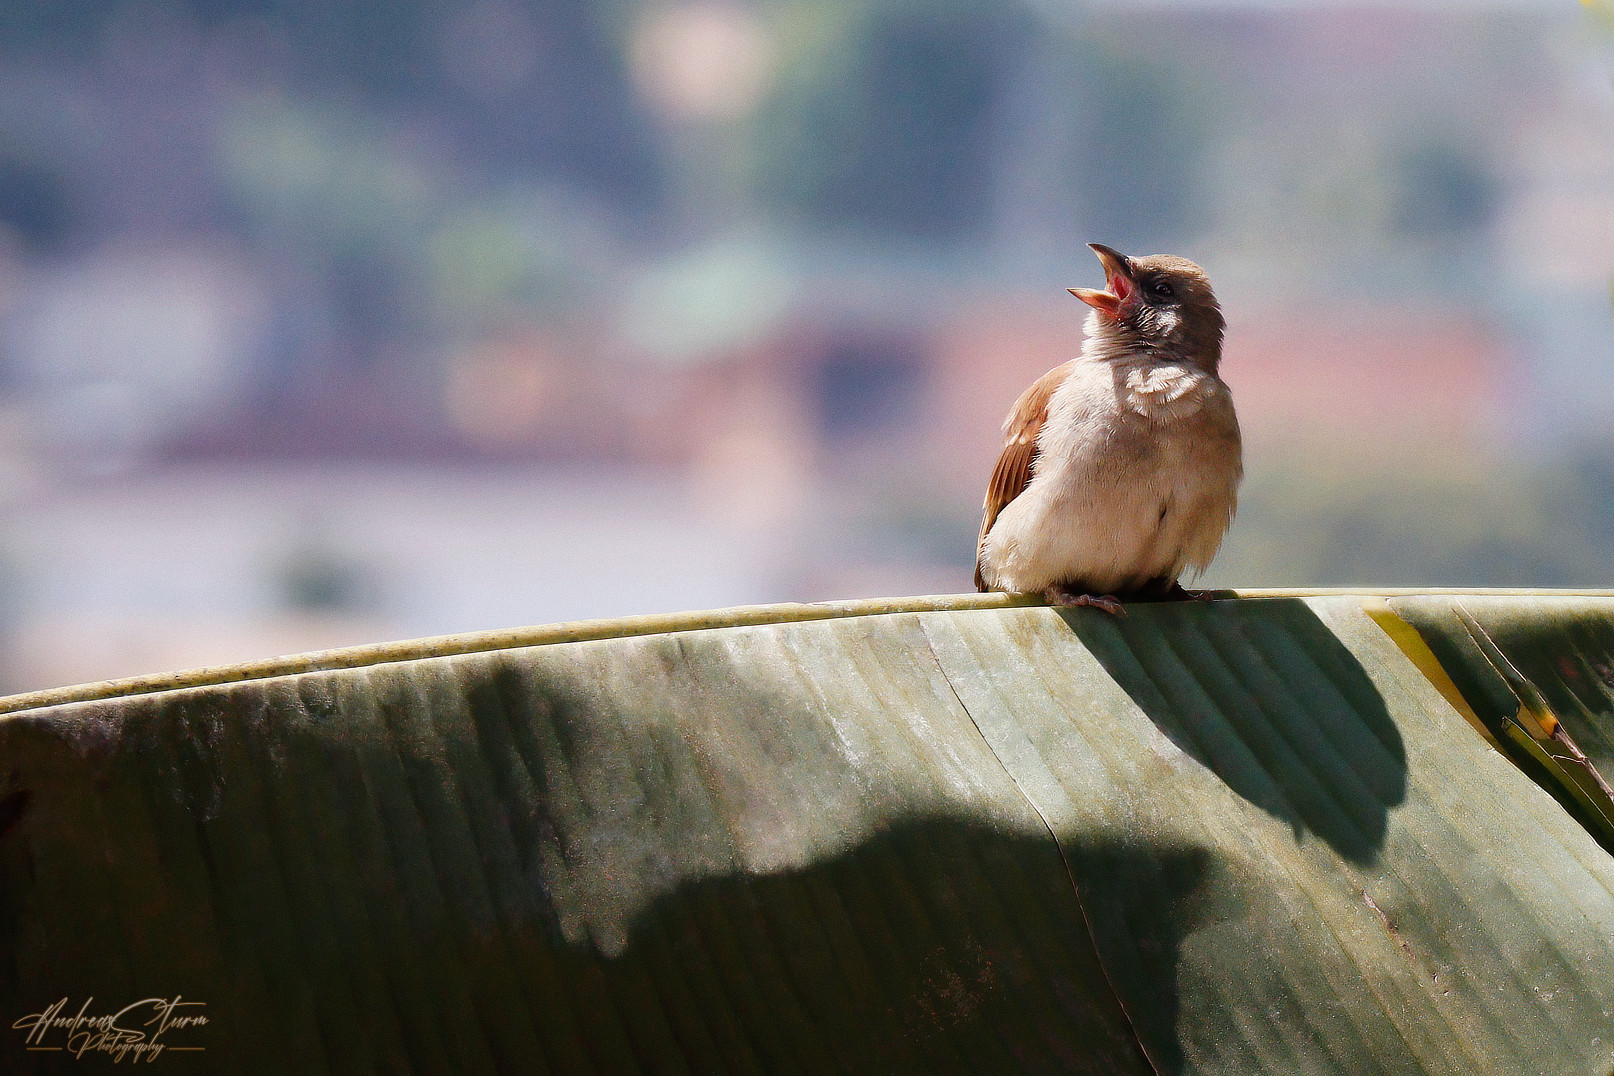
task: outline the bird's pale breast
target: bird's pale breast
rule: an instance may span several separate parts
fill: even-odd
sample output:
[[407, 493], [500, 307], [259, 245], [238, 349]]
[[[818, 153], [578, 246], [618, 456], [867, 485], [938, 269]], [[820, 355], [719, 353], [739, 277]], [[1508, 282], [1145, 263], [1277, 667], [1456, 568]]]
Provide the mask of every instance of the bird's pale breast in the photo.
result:
[[1226, 385], [1213, 374], [1187, 363], [1151, 362], [1116, 364], [1084, 361], [1056, 391], [1040, 434], [1032, 481], [1003, 511], [985, 538], [982, 561], [994, 585], [1010, 591], [1035, 592], [1060, 583], [1094, 593], [1120, 593], [1159, 579], [1175, 579], [1186, 569], [1203, 570], [1218, 549], [1232, 517], [1241, 470], [1238, 426]]

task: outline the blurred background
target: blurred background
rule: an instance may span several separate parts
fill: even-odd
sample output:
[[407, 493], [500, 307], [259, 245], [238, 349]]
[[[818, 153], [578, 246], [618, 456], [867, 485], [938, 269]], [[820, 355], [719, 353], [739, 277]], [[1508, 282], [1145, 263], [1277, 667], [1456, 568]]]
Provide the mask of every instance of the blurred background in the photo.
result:
[[1467, 0], [1403, 5], [1233, 0], [35, 0], [0, 7], [0, 692], [326, 647], [581, 618], [766, 602], [969, 590], [980, 501], [1006, 410], [1023, 386], [1077, 350], [1085, 308], [1063, 290], [1103, 280], [1085, 242], [1190, 256], [1207, 267], [1230, 317], [1225, 366], [1246, 430], [1248, 475], [1241, 513], [1205, 585], [1426, 585], [1614, 587], [1614, 32], [1607, 7], [1575, 0]]

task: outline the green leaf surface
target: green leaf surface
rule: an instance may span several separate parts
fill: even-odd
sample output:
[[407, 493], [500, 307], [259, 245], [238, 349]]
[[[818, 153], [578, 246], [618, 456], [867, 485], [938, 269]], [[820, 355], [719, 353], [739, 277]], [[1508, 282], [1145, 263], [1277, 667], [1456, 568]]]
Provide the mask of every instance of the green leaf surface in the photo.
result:
[[[1601, 1073], [1614, 1069], [1614, 861], [1555, 800], [1483, 740], [1351, 595], [1132, 606], [1124, 619], [987, 598], [759, 610], [439, 640], [3, 700], [0, 729], [0, 1012], [9, 1023], [65, 999], [98, 1014], [155, 995], [206, 1002], [207, 1026], [166, 1030], [163, 1063], [237, 1072], [1300, 1072]], [[0, 1029], [0, 1071], [69, 1071], [110, 1057], [26, 1050], [25, 1031]]]
[[1602, 774], [1614, 777], [1614, 601], [1564, 595], [1520, 596], [1483, 594], [1467, 596], [1406, 596], [1387, 599], [1394, 610], [1419, 630], [1475, 709], [1501, 717], [1515, 714], [1520, 702], [1484, 657], [1459, 618], [1458, 605], [1474, 618], [1512, 664], [1540, 691], [1555, 716], [1566, 725], [1575, 741]]

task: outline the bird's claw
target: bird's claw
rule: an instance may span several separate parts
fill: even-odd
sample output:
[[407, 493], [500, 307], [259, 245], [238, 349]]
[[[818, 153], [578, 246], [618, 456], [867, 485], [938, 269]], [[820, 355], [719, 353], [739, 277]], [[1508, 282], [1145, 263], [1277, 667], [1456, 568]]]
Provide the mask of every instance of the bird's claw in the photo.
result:
[[1125, 617], [1127, 613], [1120, 601], [1112, 595], [1096, 595], [1084, 593], [1077, 593], [1057, 586], [1045, 589], [1043, 597], [1049, 605], [1062, 608], [1071, 608], [1085, 606], [1097, 608], [1117, 617]]
[[1191, 590], [1182, 586], [1180, 582], [1174, 581], [1160, 594], [1159, 600], [1168, 601], [1185, 601], [1208, 602], [1217, 600], [1217, 595], [1215, 591], [1205, 590]]

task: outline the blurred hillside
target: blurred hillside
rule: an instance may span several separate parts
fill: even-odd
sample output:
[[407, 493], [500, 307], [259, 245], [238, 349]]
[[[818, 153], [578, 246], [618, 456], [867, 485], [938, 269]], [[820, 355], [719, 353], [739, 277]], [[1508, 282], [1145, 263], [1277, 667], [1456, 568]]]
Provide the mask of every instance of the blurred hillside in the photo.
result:
[[1085, 241], [1189, 255], [1207, 266], [1230, 317], [1226, 365], [1248, 433], [1245, 505], [1208, 584], [1614, 585], [1614, 36], [1595, 10], [1568, 3], [1356, 7], [930, 0], [455, 0], [431, 4], [369, 0], [55, 0], [0, 9], [0, 625], [7, 634], [0, 690], [393, 637], [743, 602], [965, 589], [999, 421], [1021, 387], [1079, 347], [1082, 311], [1063, 288], [1100, 279]]

